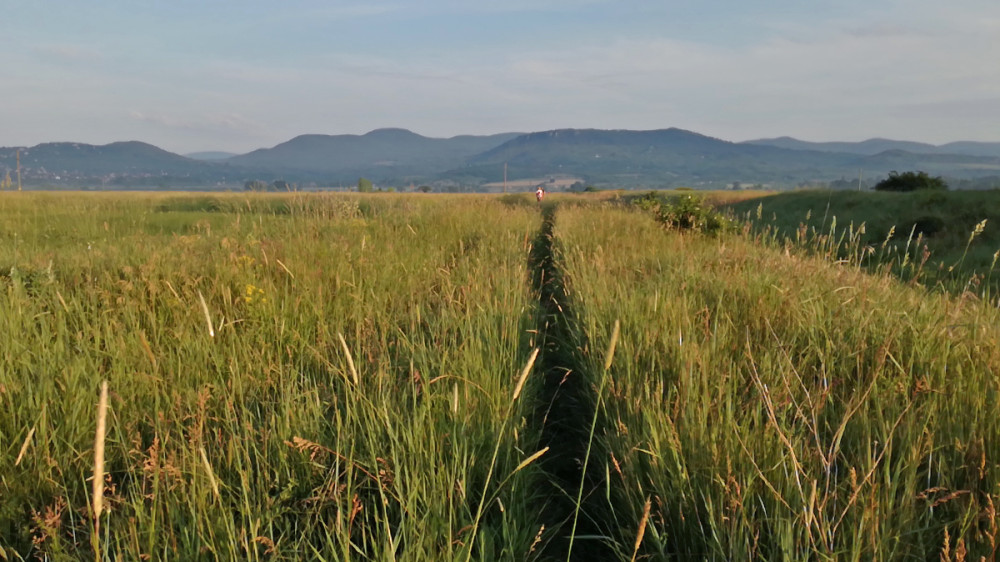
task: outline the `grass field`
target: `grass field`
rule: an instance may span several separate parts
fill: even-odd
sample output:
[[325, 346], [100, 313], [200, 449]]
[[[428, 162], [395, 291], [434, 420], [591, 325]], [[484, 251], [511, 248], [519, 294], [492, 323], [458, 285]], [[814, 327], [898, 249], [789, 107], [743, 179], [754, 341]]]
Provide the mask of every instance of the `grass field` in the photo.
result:
[[[651, 221], [623, 211], [577, 209], [563, 213], [556, 233], [581, 331], [590, 337], [579, 361], [603, 391], [598, 444], [607, 455], [596, 469], [607, 475], [609, 509], [615, 511], [606, 533], [616, 536], [622, 559], [627, 559], [636, 536], [646, 533], [639, 553], [655, 559], [792, 559], [867, 560], [924, 559], [944, 549], [946, 532], [975, 558], [995, 556], [998, 462], [998, 315], [995, 308], [906, 287], [886, 276], [873, 276], [817, 259], [792, 257], [739, 237], [667, 236]], [[621, 319], [621, 334], [610, 370], [602, 370], [612, 324]]]
[[998, 526], [1000, 318], [989, 300], [910, 287], [885, 268], [867, 268], [814, 252], [789, 252], [787, 243], [734, 228], [714, 236], [668, 231], [614, 194], [552, 195], [539, 207], [529, 195], [483, 196], [312, 194], [203, 195], [22, 193], [0, 197], [0, 560], [348, 560], [980, 559], [995, 556]]
[[[97, 548], [107, 559], [284, 558], [460, 559], [474, 551], [479, 559], [524, 559], [541, 523], [522, 515], [536, 492], [524, 486], [532, 465], [514, 473], [517, 465], [532, 454], [532, 429], [522, 425], [524, 401], [512, 401], [513, 382], [531, 355], [535, 308], [527, 278], [528, 241], [538, 228], [537, 214], [478, 199], [237, 197], [33, 196], [4, 199], [0, 349], [0, 479], [0, 534], [6, 557], [73, 558]], [[97, 535], [91, 493], [97, 390], [103, 379], [110, 389], [103, 514]]]

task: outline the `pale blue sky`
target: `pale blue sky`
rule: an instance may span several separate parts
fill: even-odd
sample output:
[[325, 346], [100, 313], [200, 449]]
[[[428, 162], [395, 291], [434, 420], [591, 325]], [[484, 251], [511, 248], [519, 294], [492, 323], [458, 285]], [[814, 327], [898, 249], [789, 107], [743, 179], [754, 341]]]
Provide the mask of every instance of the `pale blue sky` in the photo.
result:
[[519, 0], [472, 2], [453, 0], [385, 1], [125, 0], [0, 0], [0, 146], [28, 146], [50, 140], [101, 144], [118, 140], [143, 140], [172, 151], [221, 150], [242, 152], [279, 143], [302, 133], [363, 133], [378, 127], [403, 127], [431, 137], [575, 127], [650, 129], [675, 126], [734, 141], [784, 135], [810, 140], [861, 140], [875, 136], [939, 143], [957, 140], [1000, 140], [1000, 3], [996, 0], [741, 1], [735, 0]]

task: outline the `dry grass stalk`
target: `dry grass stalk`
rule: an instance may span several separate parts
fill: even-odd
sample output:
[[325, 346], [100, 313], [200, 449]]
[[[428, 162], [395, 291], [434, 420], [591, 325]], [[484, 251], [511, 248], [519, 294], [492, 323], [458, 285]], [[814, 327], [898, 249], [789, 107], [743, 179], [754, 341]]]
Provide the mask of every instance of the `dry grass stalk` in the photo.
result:
[[94, 457], [94, 471], [92, 485], [92, 502], [95, 526], [95, 535], [99, 534], [99, 522], [103, 507], [104, 477], [104, 465], [106, 420], [108, 393], [108, 381], [102, 381], [97, 416], [97, 427], [95, 436]]
[[170, 291], [178, 301], [183, 302], [179, 295], [172, 285], [169, 281], [165, 281], [164, 283]]
[[291, 278], [292, 280], [296, 279], [294, 275], [286, 265], [280, 260], [276, 259], [275, 261]]
[[67, 304], [60, 292], [57, 289], [56, 294], [56, 295], [64, 311], [68, 313], [69, 311]]
[[513, 400], [516, 400], [520, 394], [526, 381], [527, 377], [530, 373], [539, 352], [539, 348], [535, 348], [532, 352], [527, 363], [522, 371], [514, 390]]
[[541, 542], [543, 533], [546, 525], [542, 524], [539, 529], [531, 545], [529, 550], [529, 554], [532, 554], [535, 550], [540, 542]]
[[512, 474], [515, 474], [529, 465], [543, 455], [549, 450], [549, 447], [546, 447], [533, 454], [529, 457], [520, 463], [515, 469]]
[[604, 370], [607, 371], [611, 366], [615, 352], [620, 331], [620, 321], [616, 319], [614, 325], [610, 341], [605, 359]]
[[199, 451], [202, 461], [206, 469], [213, 492], [217, 499], [221, 499], [219, 488], [205, 450], [203, 446], [199, 446]]
[[24, 441], [17, 457], [14, 464], [15, 468], [19, 465], [23, 458], [30, 444], [32, 438], [37, 428], [33, 426], [26, 437]]
[[199, 301], [204, 314], [208, 328], [210, 336], [214, 338], [215, 332], [207, 305], [202, 293], [198, 291]]
[[647, 497], [644, 507], [644, 511], [640, 521], [638, 532], [634, 545], [633, 554], [630, 561], [635, 562], [639, 548], [643, 539], [651, 508], [651, 500]]
[[344, 351], [348, 364], [355, 387], [359, 385], [359, 377], [349, 348], [343, 335], [338, 332], [338, 337]]

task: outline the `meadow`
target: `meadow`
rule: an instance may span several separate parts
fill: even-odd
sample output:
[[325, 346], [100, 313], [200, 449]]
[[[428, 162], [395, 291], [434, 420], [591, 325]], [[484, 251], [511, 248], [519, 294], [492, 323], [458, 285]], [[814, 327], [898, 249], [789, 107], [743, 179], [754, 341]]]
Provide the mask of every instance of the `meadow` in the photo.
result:
[[882, 270], [736, 227], [713, 235], [667, 230], [647, 212], [602, 194], [551, 196], [540, 206], [528, 195], [489, 196], [374, 194], [19, 194], [0, 197], [0, 560], [101, 560], [470, 560], [991, 559], [996, 551], [1000, 432], [997, 373], [1000, 368], [1000, 317], [990, 299], [923, 288]]
[[[537, 231], [537, 213], [478, 199], [360, 199], [349, 197], [172, 197], [32, 194], [0, 201], [3, 289], [0, 323], [0, 546], [4, 559], [222, 559], [467, 559], [525, 559], [542, 523], [524, 515], [536, 492], [524, 486], [533, 466], [517, 467], [534, 454], [532, 429], [523, 425], [525, 401], [513, 399], [514, 383], [531, 356], [535, 308], [526, 273], [529, 238]], [[102, 505], [98, 527], [92, 484], [100, 381], [109, 385]]]
[[[592, 376], [602, 402], [594, 437], [604, 459], [591, 468], [607, 475], [607, 510], [614, 513], [606, 530], [627, 560], [637, 537], [644, 537], [636, 552], [650, 559], [758, 559], [893, 560], [961, 557], [994, 559], [996, 548], [1000, 431], [997, 403], [1000, 333], [997, 308], [972, 297], [955, 297], [905, 285], [889, 274], [870, 275], [855, 265], [793, 254], [743, 236], [665, 235], [658, 226], [627, 211], [578, 209], [562, 213], [556, 236], [581, 332], [590, 340], [577, 359]], [[615, 321], [622, 323], [615, 356], [609, 364], [604, 353]]]

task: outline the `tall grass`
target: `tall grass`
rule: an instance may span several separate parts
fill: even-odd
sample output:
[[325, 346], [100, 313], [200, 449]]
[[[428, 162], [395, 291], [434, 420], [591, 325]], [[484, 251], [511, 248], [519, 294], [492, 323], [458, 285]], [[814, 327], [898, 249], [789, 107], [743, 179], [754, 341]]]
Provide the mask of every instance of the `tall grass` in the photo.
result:
[[760, 242], [781, 245], [788, 250], [801, 249], [878, 272], [890, 272], [910, 283], [955, 293], [970, 292], [982, 298], [995, 300], [1000, 293], [999, 280], [994, 274], [1000, 241], [997, 226], [1000, 222], [997, 212], [998, 192], [924, 192], [902, 193], [868, 192], [835, 192], [818, 190], [788, 193], [728, 204], [727, 208], [744, 221]]
[[887, 275], [873, 275], [821, 259], [798, 256], [730, 234], [715, 238], [662, 232], [646, 214], [582, 208], [563, 211], [556, 229], [562, 267], [590, 348], [579, 355], [582, 366], [598, 373], [613, 323], [620, 318], [621, 334], [603, 402], [606, 486], [614, 507], [614, 545], [622, 559], [637, 558], [885, 560], [961, 556], [991, 559], [996, 555], [1000, 433], [997, 374], [1000, 370], [1000, 333], [997, 310], [974, 299], [934, 295], [904, 285]]
[[[481, 198], [360, 197], [327, 195], [224, 195], [210, 196], [18, 194], [0, 199], [0, 544], [4, 559], [225, 559], [522, 560], [529, 557], [541, 524], [533, 517], [537, 486], [533, 429], [525, 425], [526, 401], [512, 399], [516, 379], [530, 357], [537, 302], [527, 283], [527, 237], [538, 229], [538, 214]], [[101, 380], [109, 381], [102, 492], [91, 499], [97, 392]], [[534, 379], [527, 377], [524, 394], [533, 392]]]
[[[803, 254], [778, 239], [725, 231], [714, 237], [665, 231], [648, 215], [613, 204], [559, 196], [555, 219], [541, 231], [537, 206], [520, 198], [326, 195], [61, 195], [26, 193], [0, 199], [0, 559], [526, 560], [566, 551], [572, 559], [600, 553], [615, 559], [992, 559], [998, 542], [1000, 311], [972, 294], [929, 294], [882, 269], [860, 267], [862, 257], [843, 256], [859, 229], [835, 230]], [[558, 433], [539, 426], [539, 399], [554, 401], [569, 388], [543, 388], [543, 382], [574, 385], [572, 405], [597, 404], [582, 413], [560, 403]], [[553, 224], [554, 262], [541, 266], [530, 245]], [[537, 275], [558, 278], [558, 300], [540, 306]], [[542, 472], [542, 460], [554, 456], [560, 477]], [[559, 330], [538, 329], [561, 314]]]

